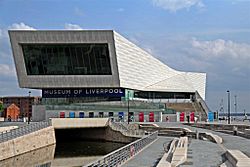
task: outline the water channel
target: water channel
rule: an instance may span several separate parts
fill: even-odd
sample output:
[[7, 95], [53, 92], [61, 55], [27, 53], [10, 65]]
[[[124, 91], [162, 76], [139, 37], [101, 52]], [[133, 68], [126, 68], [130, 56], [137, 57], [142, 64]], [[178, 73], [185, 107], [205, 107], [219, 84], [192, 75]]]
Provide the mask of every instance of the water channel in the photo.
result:
[[86, 165], [111, 152], [119, 148], [124, 146], [126, 144], [120, 143], [109, 142], [99, 141], [62, 141], [54, 145], [46, 147], [27, 153], [14, 157], [1, 161], [0, 162], [0, 166], [13, 167], [29, 167], [33, 166], [44, 167], [52, 167], [59, 166], [68, 167], [75, 166], [73, 167]]

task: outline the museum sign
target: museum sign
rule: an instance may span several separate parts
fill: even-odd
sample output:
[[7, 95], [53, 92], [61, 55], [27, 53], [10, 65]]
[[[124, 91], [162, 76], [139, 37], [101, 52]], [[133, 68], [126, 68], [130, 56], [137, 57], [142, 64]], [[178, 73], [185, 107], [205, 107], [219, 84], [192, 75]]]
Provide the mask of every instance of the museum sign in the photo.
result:
[[61, 98], [78, 97], [121, 97], [125, 96], [125, 89], [123, 88], [75, 88], [63, 89], [55, 88], [53, 89], [43, 89], [42, 92], [42, 97], [45, 98]]

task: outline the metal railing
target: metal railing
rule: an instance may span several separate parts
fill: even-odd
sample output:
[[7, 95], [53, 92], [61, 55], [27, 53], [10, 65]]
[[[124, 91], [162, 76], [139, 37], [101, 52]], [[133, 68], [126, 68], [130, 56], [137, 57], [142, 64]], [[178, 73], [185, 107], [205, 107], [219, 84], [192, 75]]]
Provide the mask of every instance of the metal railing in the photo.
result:
[[210, 111], [206, 103], [197, 91], [195, 92], [196, 102], [198, 102], [204, 111], [206, 115], [207, 116], [208, 116], [208, 112]]
[[109, 167], [118, 166], [120, 165], [129, 159], [134, 156], [138, 153], [146, 146], [155, 140], [156, 140], [157, 136], [158, 136], [158, 132], [155, 132], [151, 134], [135, 141], [119, 149], [114, 151], [103, 157], [83, 167]]
[[20, 127], [16, 129], [8, 130], [10, 131], [5, 131], [0, 133], [0, 142], [4, 142], [21, 136], [31, 133], [36, 131], [50, 126], [52, 124], [49, 122], [36, 122], [38, 123], [33, 123], [23, 126]]
[[109, 119], [109, 124], [108, 124], [109, 126], [112, 130], [121, 132], [124, 136], [133, 137], [142, 137], [144, 134], [144, 130], [138, 129], [136, 130], [128, 129], [127, 125], [123, 123], [114, 122], [110, 120]]

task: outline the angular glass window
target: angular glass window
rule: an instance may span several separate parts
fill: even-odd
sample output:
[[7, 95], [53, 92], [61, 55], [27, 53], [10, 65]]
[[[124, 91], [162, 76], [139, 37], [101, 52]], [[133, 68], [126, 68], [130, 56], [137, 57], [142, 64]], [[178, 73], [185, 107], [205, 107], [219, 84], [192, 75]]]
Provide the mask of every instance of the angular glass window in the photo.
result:
[[23, 44], [21, 45], [23, 52], [27, 74], [28, 75], [112, 75], [110, 60], [108, 44], [103, 44]]

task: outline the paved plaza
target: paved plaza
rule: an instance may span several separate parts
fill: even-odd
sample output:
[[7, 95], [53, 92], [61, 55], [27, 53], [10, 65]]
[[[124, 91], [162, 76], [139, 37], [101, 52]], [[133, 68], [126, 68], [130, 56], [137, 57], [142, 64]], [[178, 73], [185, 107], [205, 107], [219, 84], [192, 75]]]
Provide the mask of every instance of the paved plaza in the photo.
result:
[[[246, 155], [250, 157], [250, 140], [242, 137], [236, 136], [231, 135], [213, 131], [206, 129], [198, 128], [185, 125], [178, 123], [155, 123], [161, 127], [179, 127], [188, 128], [193, 131], [204, 132], [209, 132], [215, 134], [219, 136], [223, 139], [223, 144], [216, 144], [209, 141], [206, 141], [189, 138], [189, 144], [187, 154], [187, 161], [183, 164], [179, 167], [215, 167], [220, 165], [224, 161], [222, 156], [226, 151], [226, 149], [234, 149], [239, 150], [246, 154]], [[139, 153], [134, 157], [121, 166], [126, 167], [151, 167], [156, 166], [159, 161], [165, 152], [163, 146], [164, 143], [168, 143], [175, 137], [167, 137], [159, 136], [158, 139], [151, 144]], [[14, 122], [0, 122], [0, 126], [23, 126], [28, 123]]]
[[143, 150], [133, 158], [124, 164], [123, 167], [139, 167], [152, 166], [156, 166], [159, 161], [163, 155], [164, 154], [164, 150], [163, 145], [164, 143], [168, 143], [174, 138], [172, 137], [157, 137], [159, 138], [150, 145]]
[[[213, 143], [209, 141], [198, 140], [189, 138], [189, 142], [187, 160], [188, 161], [183, 164], [179, 167], [216, 167], [223, 163], [223, 155], [226, 151], [226, 149], [236, 149], [241, 151], [250, 157], [250, 140], [242, 137], [230, 135], [205, 129], [193, 127], [185, 125], [178, 123], [155, 123], [161, 127], [183, 127], [188, 128], [193, 131], [204, 132], [209, 132], [215, 134], [219, 136], [223, 139], [223, 143], [221, 145], [219, 144]], [[138, 167], [136, 166], [152, 167], [156, 166], [158, 162], [161, 158], [164, 153], [163, 143], [170, 142], [174, 137], [158, 137], [158, 139], [153, 143], [133, 158], [123, 165], [123, 167]]]

